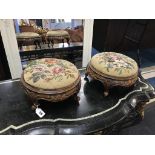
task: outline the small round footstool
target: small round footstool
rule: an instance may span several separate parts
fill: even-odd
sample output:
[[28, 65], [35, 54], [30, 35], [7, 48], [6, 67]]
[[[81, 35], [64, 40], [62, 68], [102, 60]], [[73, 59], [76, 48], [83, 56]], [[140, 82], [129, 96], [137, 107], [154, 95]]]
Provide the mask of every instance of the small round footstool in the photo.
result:
[[59, 40], [60, 41], [64, 44], [64, 40], [66, 39], [67, 43], [70, 44], [69, 42], [70, 38], [69, 33], [67, 31], [63, 30], [54, 30], [56, 31], [51, 30], [47, 32], [46, 36], [48, 43], [48, 47], [50, 47], [50, 42], [52, 44], [52, 48], [54, 46], [54, 42], [55, 40]]
[[122, 54], [113, 52], [105, 52], [97, 54], [96, 55], [92, 57], [92, 58], [87, 66], [85, 77], [86, 80], [88, 75], [93, 79], [98, 80], [102, 82], [104, 86], [104, 96], [107, 96], [109, 93], [109, 88], [112, 87], [116, 86], [129, 87], [133, 85], [137, 81], [138, 75], [138, 66], [136, 62], [132, 59]]
[[30, 44], [34, 43], [32, 44], [36, 45], [35, 49], [36, 48], [37, 50], [37, 44], [38, 45], [40, 49], [42, 47], [40, 45], [41, 39], [40, 35], [34, 32], [23, 32], [21, 33], [17, 33], [16, 35], [17, 41], [19, 45], [20, 49], [21, 49], [23, 45], [26, 45], [32, 43]]
[[80, 74], [78, 70], [75, 65], [65, 60], [52, 58], [45, 58], [41, 59], [38, 59], [30, 62], [23, 72], [21, 78], [21, 82], [28, 96], [29, 96], [33, 103], [33, 107], [37, 107], [38, 103], [38, 100], [42, 99], [48, 101], [53, 102], [57, 102], [62, 101], [72, 96], [74, 97], [76, 102], [78, 103], [79, 99], [77, 95], [80, 89], [81, 85], [81, 81]]

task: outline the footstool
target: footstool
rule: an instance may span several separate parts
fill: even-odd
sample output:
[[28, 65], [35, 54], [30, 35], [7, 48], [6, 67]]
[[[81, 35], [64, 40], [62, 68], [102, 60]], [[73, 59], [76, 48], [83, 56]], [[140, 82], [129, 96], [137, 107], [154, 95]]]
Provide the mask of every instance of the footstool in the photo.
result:
[[52, 44], [52, 48], [54, 46], [54, 42], [55, 40], [59, 40], [60, 41], [64, 44], [64, 43], [65, 38], [69, 46], [70, 42], [69, 44], [70, 37], [68, 32], [64, 30], [54, 30], [56, 31], [51, 30], [47, 32], [46, 36], [48, 43], [48, 47], [50, 47], [50, 42]]
[[37, 49], [37, 45], [41, 48], [40, 44], [41, 40], [41, 36], [38, 34], [34, 32], [23, 32], [21, 33], [17, 33], [16, 35], [17, 41], [19, 45], [20, 49], [21, 49], [23, 45], [30, 44], [30, 43], [36, 45], [35, 49], [36, 48]]
[[32, 108], [37, 107], [39, 103], [38, 104], [38, 100], [42, 100], [41, 99], [52, 102], [57, 102], [62, 101], [72, 96], [78, 104], [79, 98], [77, 95], [80, 89], [81, 85], [81, 81], [80, 74], [78, 70], [75, 65], [65, 60], [52, 58], [42, 58], [44, 59], [39, 59], [31, 61], [25, 69], [22, 74], [21, 78], [21, 82], [27, 94], [30, 98], [31, 99], [33, 104]]
[[102, 52], [104, 53], [95, 54], [97, 55], [93, 56], [89, 63], [88, 63], [86, 71], [85, 78], [86, 80], [88, 75], [93, 79], [98, 80], [102, 82], [104, 86], [104, 94], [106, 97], [109, 93], [109, 88], [116, 86], [129, 87], [133, 85], [137, 81], [138, 75], [138, 66], [136, 62], [132, 59], [122, 54], [113, 52]]

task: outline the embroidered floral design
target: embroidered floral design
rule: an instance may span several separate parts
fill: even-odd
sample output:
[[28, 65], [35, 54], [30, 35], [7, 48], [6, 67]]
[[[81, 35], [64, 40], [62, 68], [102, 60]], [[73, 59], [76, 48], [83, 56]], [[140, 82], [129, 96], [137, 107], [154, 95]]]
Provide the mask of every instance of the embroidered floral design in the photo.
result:
[[118, 54], [117, 53], [109, 52], [104, 52], [106, 53], [102, 53], [97, 56], [99, 64], [105, 63], [104, 64], [105, 69], [106, 67], [107, 72], [110, 72], [110, 69], [114, 69], [114, 71], [118, 73], [120, 75], [121, 75], [123, 71], [128, 72], [128, 73], [134, 69], [135, 68], [134, 63], [135, 65], [135, 61], [132, 61], [134, 60], [128, 58], [127, 56]]
[[77, 71], [74, 65], [64, 60], [51, 58], [44, 58], [46, 59], [41, 59], [32, 61], [29, 63], [27, 67], [24, 71], [25, 75], [26, 73], [30, 73], [32, 75], [28, 78], [28, 82], [30, 80], [34, 81], [32, 82], [34, 83], [40, 80], [41, 79], [45, 81], [45, 82], [49, 82], [51, 80], [61, 81], [64, 77], [69, 78], [75, 78], [75, 73], [77, 73]]

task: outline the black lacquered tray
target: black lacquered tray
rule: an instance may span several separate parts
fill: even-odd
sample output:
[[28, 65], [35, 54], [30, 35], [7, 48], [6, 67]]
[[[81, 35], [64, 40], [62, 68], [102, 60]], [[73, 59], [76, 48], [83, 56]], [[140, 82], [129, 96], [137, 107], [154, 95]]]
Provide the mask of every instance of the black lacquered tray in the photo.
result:
[[31, 108], [31, 104], [29, 100], [21, 86], [19, 80], [5, 82], [0, 84], [0, 91], [1, 95], [0, 100], [0, 134], [92, 134], [96, 133], [107, 134], [112, 134], [116, 133], [123, 128], [127, 126], [135, 123], [142, 119], [142, 115], [143, 105], [155, 96], [153, 87], [149, 84], [140, 76], [139, 76], [138, 80], [134, 86], [129, 88], [115, 87], [110, 90], [110, 95], [104, 98], [103, 91], [104, 87], [100, 82], [90, 79], [84, 80], [84, 71], [81, 71], [82, 84], [81, 89], [79, 93], [80, 100], [79, 104], [75, 103], [74, 99], [72, 97], [63, 102], [55, 103], [51, 103], [43, 101], [40, 101], [40, 107], [46, 114], [43, 118], [39, 118]]

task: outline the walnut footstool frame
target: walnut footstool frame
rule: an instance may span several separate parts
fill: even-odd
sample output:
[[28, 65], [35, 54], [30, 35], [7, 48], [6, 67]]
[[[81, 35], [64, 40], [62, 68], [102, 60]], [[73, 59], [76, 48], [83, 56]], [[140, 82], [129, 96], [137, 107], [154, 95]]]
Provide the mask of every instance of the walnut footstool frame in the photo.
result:
[[135, 84], [133, 83], [136, 83], [138, 77], [138, 73], [130, 77], [124, 78], [120, 78], [114, 77], [101, 73], [98, 71], [89, 63], [87, 66], [85, 76], [85, 80], [89, 79], [87, 78], [88, 74], [92, 79], [98, 80], [103, 84], [104, 88], [104, 96], [108, 96], [109, 94], [109, 89], [115, 86], [129, 87], [133, 85]]
[[66, 40], [68, 45], [70, 45], [70, 38], [67, 34], [66, 36], [46, 36], [48, 44], [48, 47], [50, 47], [50, 42], [52, 46], [52, 49], [54, 45], [54, 41], [57, 40], [62, 42], [64, 46], [65, 38]]
[[33, 110], [39, 106], [38, 100], [43, 100], [53, 102], [57, 102], [65, 100], [70, 97], [73, 96], [75, 100], [75, 102], [79, 104], [79, 102], [80, 98], [77, 95], [80, 90], [81, 86], [81, 81], [80, 74], [77, 80], [72, 84], [66, 87], [61, 88], [57, 89], [40, 89], [32, 86], [26, 83], [24, 79], [24, 74], [22, 74], [21, 78], [21, 82], [24, 89], [26, 93], [29, 97], [32, 102], [32, 110]]
[[41, 41], [41, 37], [34, 37], [32, 38], [17, 38], [17, 41], [20, 49], [22, 49], [22, 46], [25, 45], [30, 42], [33, 42], [35, 46], [35, 49], [37, 49], [38, 45], [41, 50], [41, 44], [40, 46]]

